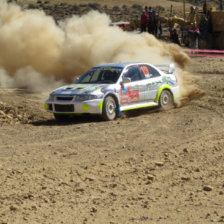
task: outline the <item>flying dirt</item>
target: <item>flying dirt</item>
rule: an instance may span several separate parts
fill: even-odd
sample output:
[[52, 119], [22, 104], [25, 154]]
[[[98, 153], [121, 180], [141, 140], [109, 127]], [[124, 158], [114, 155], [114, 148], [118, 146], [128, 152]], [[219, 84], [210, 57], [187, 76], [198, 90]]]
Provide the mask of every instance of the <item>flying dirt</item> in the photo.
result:
[[199, 92], [195, 86], [192, 87], [186, 79], [190, 79], [190, 83], [194, 82], [188, 73], [184, 71], [190, 61], [189, 57], [177, 46], [173, 44], [167, 44], [158, 40], [152, 35], [145, 33], [140, 35], [135, 33], [125, 32], [118, 28], [108, 26], [111, 22], [109, 16], [96, 11], [92, 11], [85, 15], [81, 16], [73, 16], [56, 24], [54, 18], [46, 15], [42, 10], [25, 10], [17, 5], [3, 1], [0, 6], [0, 85], [7, 87], [15, 87], [28, 89], [28, 91], [35, 92], [52, 89], [60, 85], [64, 82], [72, 82], [74, 78], [82, 74], [91, 67], [100, 64], [114, 62], [141, 61], [156, 64], [168, 64], [174, 62], [178, 69], [179, 77], [181, 83], [181, 98], [188, 98], [188, 94]]

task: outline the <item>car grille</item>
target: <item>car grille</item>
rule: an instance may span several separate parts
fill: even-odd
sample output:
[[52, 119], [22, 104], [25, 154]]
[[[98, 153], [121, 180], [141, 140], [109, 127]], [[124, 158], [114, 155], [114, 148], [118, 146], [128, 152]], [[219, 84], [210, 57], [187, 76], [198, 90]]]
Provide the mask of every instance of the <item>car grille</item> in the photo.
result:
[[74, 98], [72, 97], [57, 97], [57, 101], [58, 100], [70, 101]]
[[55, 111], [58, 112], [74, 112], [74, 105], [73, 104], [69, 105], [64, 105], [56, 104], [54, 105], [55, 107]]

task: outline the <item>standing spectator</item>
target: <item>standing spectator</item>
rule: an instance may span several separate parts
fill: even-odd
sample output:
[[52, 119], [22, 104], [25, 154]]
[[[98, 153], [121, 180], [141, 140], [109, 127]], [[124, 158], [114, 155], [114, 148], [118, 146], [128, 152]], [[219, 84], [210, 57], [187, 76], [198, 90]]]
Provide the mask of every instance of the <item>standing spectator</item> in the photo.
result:
[[148, 13], [148, 8], [149, 7], [145, 6], [145, 12]]
[[152, 9], [149, 5], [147, 16], [147, 22], [148, 32], [152, 34], [153, 32], [153, 28], [152, 13]]
[[147, 15], [145, 11], [145, 10], [142, 11], [141, 20], [141, 32], [146, 32], [147, 19]]
[[202, 15], [201, 21], [199, 25], [200, 35], [201, 33], [201, 37], [204, 41], [206, 38], [206, 37], [208, 30], [208, 20], [206, 16], [207, 15]]
[[170, 34], [171, 40], [172, 42], [176, 44], [180, 45], [180, 43], [177, 31], [175, 28], [172, 30], [171, 31], [171, 36]]
[[153, 15], [153, 27], [154, 31], [153, 33], [157, 38], [158, 32], [159, 20], [158, 15], [154, 10]]
[[159, 39], [161, 37], [163, 32], [162, 29], [162, 23], [161, 18], [158, 18], [158, 25], [159, 35]]
[[189, 33], [190, 41], [190, 48], [197, 49], [198, 49], [198, 38], [200, 34], [200, 32], [199, 28], [198, 28], [196, 23], [192, 23], [191, 26], [191, 27], [188, 32]]
[[190, 23], [188, 24], [192, 23], [196, 23], [197, 21], [197, 17], [196, 8], [192, 6], [190, 8], [190, 12], [187, 18], [187, 21]]

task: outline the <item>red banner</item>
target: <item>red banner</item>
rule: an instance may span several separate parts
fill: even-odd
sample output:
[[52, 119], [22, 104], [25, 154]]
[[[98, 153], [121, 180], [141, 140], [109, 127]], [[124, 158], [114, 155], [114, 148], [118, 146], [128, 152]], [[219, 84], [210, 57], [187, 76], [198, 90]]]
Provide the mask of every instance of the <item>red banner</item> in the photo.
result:
[[217, 50], [201, 49], [182, 49], [191, 57], [224, 57], [224, 50]]

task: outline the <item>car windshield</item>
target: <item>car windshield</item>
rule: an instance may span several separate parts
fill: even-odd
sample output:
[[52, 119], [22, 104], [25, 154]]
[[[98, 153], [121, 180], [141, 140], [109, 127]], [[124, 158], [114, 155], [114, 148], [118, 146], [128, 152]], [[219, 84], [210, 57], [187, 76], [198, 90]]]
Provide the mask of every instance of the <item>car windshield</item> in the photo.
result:
[[105, 83], [107, 84], [112, 83], [116, 83], [121, 73], [122, 69], [123, 68], [117, 67], [100, 67], [96, 68], [93, 68], [88, 71], [75, 82], [81, 84]]

